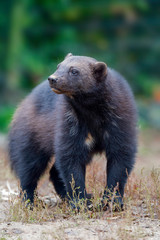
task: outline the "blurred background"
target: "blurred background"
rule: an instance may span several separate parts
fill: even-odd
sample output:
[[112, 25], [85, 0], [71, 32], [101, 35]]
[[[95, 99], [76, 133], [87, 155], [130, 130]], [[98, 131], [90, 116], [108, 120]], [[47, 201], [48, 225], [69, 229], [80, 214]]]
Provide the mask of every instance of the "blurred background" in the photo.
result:
[[136, 97], [139, 113], [139, 129], [160, 129], [160, 4], [159, 0], [136, 0], [132, 1], [122, 0], [86, 0], [16, 0], [6, 0], [0, 2], [0, 108], [0, 133], [5, 135], [8, 131], [8, 126], [17, 105], [31, 89], [46, 78], [55, 71], [57, 63], [63, 60], [67, 53], [71, 52], [75, 55], [84, 55], [93, 57], [98, 60], [106, 62], [110, 67], [119, 71], [130, 83]]

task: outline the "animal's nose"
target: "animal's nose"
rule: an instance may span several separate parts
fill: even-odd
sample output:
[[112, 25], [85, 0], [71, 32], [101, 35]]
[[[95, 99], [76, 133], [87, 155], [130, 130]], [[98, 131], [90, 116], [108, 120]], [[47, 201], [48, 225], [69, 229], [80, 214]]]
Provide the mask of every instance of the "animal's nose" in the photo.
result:
[[55, 77], [51, 76], [47, 78], [49, 79], [47, 80], [51, 83], [49, 84], [53, 84], [56, 83], [58, 79]]

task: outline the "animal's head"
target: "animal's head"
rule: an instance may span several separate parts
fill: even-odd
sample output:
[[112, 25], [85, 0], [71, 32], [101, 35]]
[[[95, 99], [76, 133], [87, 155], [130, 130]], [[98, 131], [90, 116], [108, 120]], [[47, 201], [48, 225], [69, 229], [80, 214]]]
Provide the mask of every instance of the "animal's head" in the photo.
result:
[[89, 93], [95, 90], [95, 89], [106, 78], [107, 72], [107, 65], [92, 58], [83, 56], [73, 56], [70, 52], [61, 63], [57, 65], [57, 70], [51, 75], [48, 78], [50, 86], [55, 93], [61, 94], [65, 94], [69, 96], [75, 95], [77, 93]]

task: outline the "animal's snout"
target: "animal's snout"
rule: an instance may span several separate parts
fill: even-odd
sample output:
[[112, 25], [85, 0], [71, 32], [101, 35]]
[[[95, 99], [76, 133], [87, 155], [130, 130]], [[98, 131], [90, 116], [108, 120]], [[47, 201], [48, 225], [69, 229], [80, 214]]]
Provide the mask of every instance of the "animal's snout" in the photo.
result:
[[49, 78], [48, 76], [48, 82], [49, 80], [50, 84], [55, 84], [58, 80], [59, 79], [54, 76], [50, 76]]

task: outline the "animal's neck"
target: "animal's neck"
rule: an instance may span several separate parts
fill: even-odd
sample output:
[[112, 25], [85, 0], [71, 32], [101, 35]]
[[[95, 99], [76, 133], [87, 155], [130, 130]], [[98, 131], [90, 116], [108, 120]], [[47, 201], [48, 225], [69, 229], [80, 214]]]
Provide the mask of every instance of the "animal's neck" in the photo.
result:
[[100, 124], [105, 121], [107, 115], [108, 109], [106, 99], [107, 99], [106, 94], [107, 96], [107, 91], [104, 90], [106, 89], [97, 89], [97, 90], [91, 93], [81, 94], [77, 95], [74, 97], [67, 100], [74, 110], [76, 114], [79, 119], [83, 118], [83, 122], [85, 120], [88, 124], [92, 122], [96, 119], [98, 118], [99, 120], [99, 124]]

